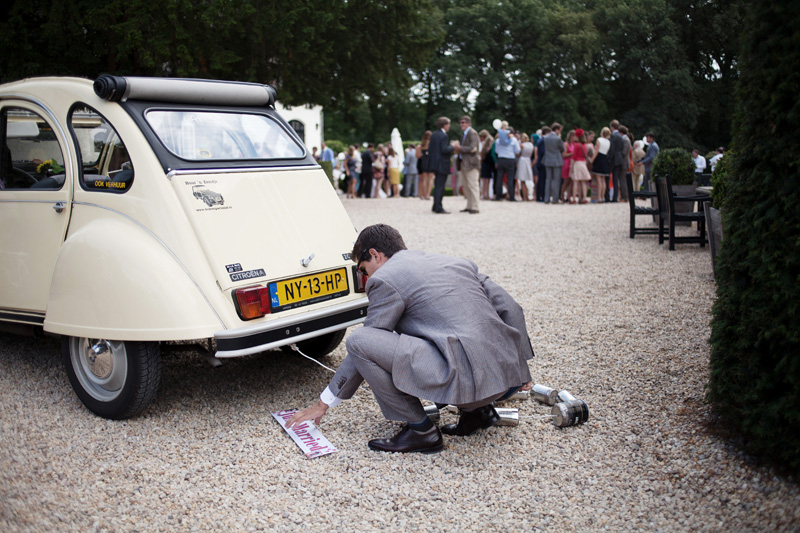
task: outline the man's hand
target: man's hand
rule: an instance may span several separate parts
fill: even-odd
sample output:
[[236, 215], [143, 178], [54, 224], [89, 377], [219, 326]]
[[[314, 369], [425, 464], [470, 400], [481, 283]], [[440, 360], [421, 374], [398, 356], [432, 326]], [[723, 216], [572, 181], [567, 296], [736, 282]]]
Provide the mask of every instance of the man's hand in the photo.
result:
[[286, 422], [286, 428], [290, 429], [308, 420], [313, 419], [316, 426], [319, 426], [321, 420], [329, 406], [320, 400], [318, 403], [298, 412]]

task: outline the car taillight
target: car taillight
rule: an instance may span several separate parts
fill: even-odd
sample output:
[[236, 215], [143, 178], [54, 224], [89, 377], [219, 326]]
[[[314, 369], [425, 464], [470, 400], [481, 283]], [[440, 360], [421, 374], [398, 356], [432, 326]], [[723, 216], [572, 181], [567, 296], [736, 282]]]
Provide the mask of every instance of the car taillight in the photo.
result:
[[234, 301], [236, 302], [238, 313], [243, 320], [249, 320], [262, 317], [271, 312], [269, 290], [265, 287], [258, 285], [234, 290]]
[[366, 276], [358, 271], [356, 264], [352, 268], [354, 283], [354, 292], [359, 293], [364, 293], [366, 284], [368, 280], [368, 276]]

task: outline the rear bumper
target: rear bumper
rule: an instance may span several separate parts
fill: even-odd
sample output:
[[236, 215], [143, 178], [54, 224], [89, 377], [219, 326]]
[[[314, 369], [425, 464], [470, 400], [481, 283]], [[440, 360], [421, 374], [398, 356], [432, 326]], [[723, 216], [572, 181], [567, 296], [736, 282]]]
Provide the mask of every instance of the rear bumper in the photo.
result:
[[217, 346], [216, 356], [220, 358], [237, 357], [256, 353], [313, 338], [325, 334], [334, 332], [363, 322], [366, 318], [368, 302], [366, 297], [302, 314], [290, 316], [254, 326], [216, 332], [214, 336]]

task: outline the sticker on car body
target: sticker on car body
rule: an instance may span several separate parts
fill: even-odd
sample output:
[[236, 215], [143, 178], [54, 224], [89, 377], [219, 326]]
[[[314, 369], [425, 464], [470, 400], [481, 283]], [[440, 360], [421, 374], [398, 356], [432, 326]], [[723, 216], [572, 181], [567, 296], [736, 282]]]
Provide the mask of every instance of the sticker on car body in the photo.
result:
[[230, 274], [231, 280], [235, 282], [245, 280], [261, 277], [265, 277], [266, 273], [264, 269], [255, 269], [255, 270], [235, 272]]
[[223, 209], [230, 209], [230, 206], [225, 206], [225, 200], [222, 194], [213, 189], [209, 188], [209, 185], [213, 186], [217, 184], [217, 180], [198, 180], [196, 181], [184, 181], [185, 186], [191, 187], [192, 196], [198, 201], [206, 205], [206, 208], [198, 208], [197, 211], [203, 211]]

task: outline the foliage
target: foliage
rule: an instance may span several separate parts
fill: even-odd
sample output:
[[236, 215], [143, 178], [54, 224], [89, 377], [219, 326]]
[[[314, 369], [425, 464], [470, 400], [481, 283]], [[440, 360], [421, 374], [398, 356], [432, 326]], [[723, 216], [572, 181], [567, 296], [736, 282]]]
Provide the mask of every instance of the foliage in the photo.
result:
[[15, 0], [0, 11], [0, 82], [44, 73], [94, 77], [105, 72], [123, 75], [175, 76], [250, 81], [274, 85], [285, 105], [322, 104], [326, 114], [324, 136], [352, 142], [383, 142], [395, 126], [404, 138], [417, 139], [441, 116], [471, 115], [476, 129], [489, 129], [494, 118], [505, 118], [518, 130], [531, 132], [552, 121], [597, 132], [616, 117], [638, 137], [653, 130], [661, 145], [706, 148], [729, 144], [734, 84], [739, 74], [737, 51], [745, 0], [722, 0], [699, 3], [688, 0], [621, 0], [614, 2], [575, 0], [473, 0], [464, 3], [453, 0], [269, 0], [173, 0], [163, 3], [140, 0]]
[[339, 140], [331, 139], [326, 139], [325, 144], [334, 151], [335, 155], [345, 151], [349, 145]]
[[332, 162], [328, 161], [319, 161], [320, 165], [326, 174], [329, 180], [334, 188], [333, 166]]
[[652, 170], [655, 175], [661, 177], [668, 175], [670, 176], [672, 185], [691, 185], [695, 179], [694, 168], [695, 168], [691, 154], [687, 151], [681, 148], [668, 148], [670, 149], [661, 150], [654, 161]]
[[724, 0], [720, 3], [688, 4], [688, 0], [626, 0], [610, 3], [605, 2], [524, 0], [457, 2], [453, 0], [434, 0], [447, 22], [447, 35], [430, 65], [420, 73], [416, 92], [427, 105], [426, 123], [429, 127], [440, 113], [453, 117], [470, 111], [477, 129], [488, 128], [494, 118], [504, 118], [519, 130], [530, 132], [558, 120], [568, 130], [578, 126], [598, 131], [616, 117], [639, 138], [647, 131], [654, 131], [661, 145], [714, 147], [728, 143], [733, 84], [738, 77], [735, 61], [742, 0]]
[[734, 155], [730, 150], [717, 163], [711, 176], [712, 194], [712, 206], [718, 209], [722, 209], [728, 198], [728, 182], [733, 179], [731, 172], [731, 168]]
[[733, 150], [722, 159], [731, 158], [727, 177], [723, 216], [725, 243], [717, 257], [717, 298], [713, 310], [711, 341], [711, 374], [708, 395], [718, 413], [740, 430], [748, 450], [779, 461], [796, 471], [800, 470], [800, 329], [796, 323], [800, 312], [800, 209], [800, 140], [791, 133], [800, 119], [800, 101], [797, 97], [800, 75], [796, 67], [800, 62], [800, 11], [794, 3], [764, 2], [751, 4], [740, 56], [741, 79], [737, 88], [737, 111], [735, 116]]
[[409, 69], [422, 68], [441, 40], [440, 17], [428, 0], [289, 0], [223, 0], [151, 2], [146, 0], [15, 0], [0, 23], [0, 72], [1, 82], [34, 75], [75, 75], [93, 78], [105, 71], [120, 75], [173, 76], [250, 81], [274, 85], [282, 102], [290, 104], [348, 105], [363, 95], [380, 100], [386, 83], [403, 92], [410, 84]]

